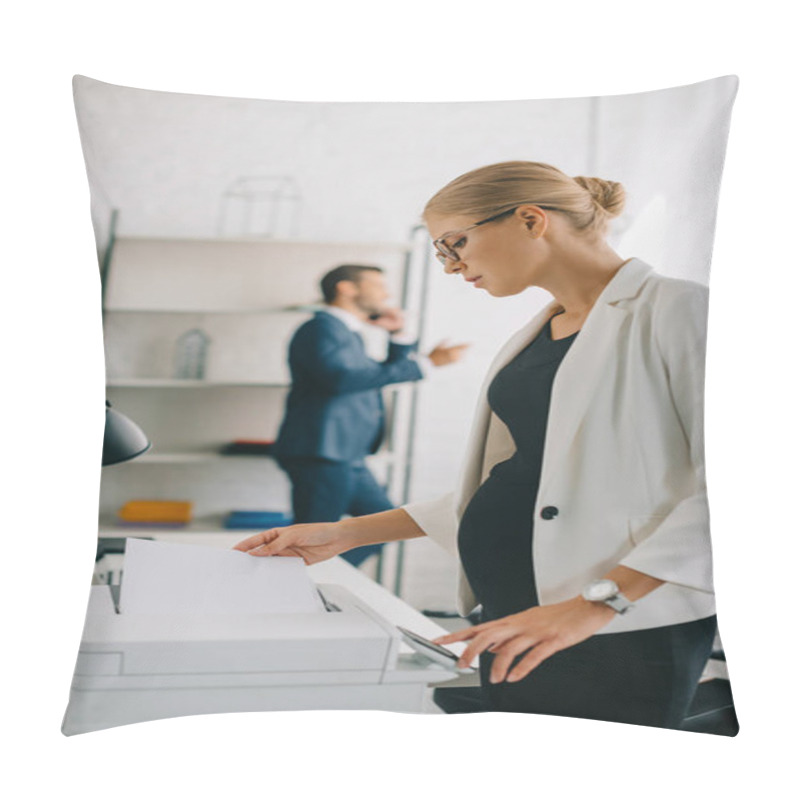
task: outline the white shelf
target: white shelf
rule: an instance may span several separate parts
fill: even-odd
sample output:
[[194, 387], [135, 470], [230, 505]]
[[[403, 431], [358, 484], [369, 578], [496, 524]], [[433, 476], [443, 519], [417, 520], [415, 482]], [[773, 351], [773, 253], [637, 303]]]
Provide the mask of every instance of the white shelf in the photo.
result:
[[242, 539], [257, 532], [264, 528], [230, 529], [223, 526], [224, 515], [197, 518], [185, 526], [162, 526], [152, 525], [144, 526], [119, 524], [115, 518], [101, 518], [99, 522], [99, 536], [117, 538], [142, 538], [150, 536], [159, 538], [166, 534], [218, 534], [222, 533], [233, 534], [240, 534]]
[[[146, 431], [155, 448], [138, 458], [103, 474], [101, 535], [112, 537], [179, 536], [189, 534], [247, 537], [251, 531], [223, 528], [224, 515], [232, 508], [284, 508], [290, 504], [290, 483], [269, 454], [225, 454], [217, 449], [237, 438], [270, 439], [279, 429], [285, 398], [290, 386], [285, 353], [294, 330], [318, 310], [319, 279], [327, 270], [344, 263], [376, 264], [385, 270], [388, 288], [397, 298], [414, 296], [421, 279], [409, 283], [414, 265], [420, 266], [418, 238], [401, 242], [321, 242], [253, 237], [210, 238], [118, 237], [114, 242], [104, 289], [104, 329], [109, 400]], [[198, 519], [181, 528], [118, 525], [116, 510], [133, 497], [192, 499]], [[174, 379], [175, 344], [186, 328], [202, 327], [211, 340], [206, 380]], [[385, 452], [367, 459], [395, 495], [404, 476], [404, 455]], [[395, 421], [407, 419], [411, 403], [407, 398], [392, 406]], [[383, 332], [375, 330], [374, 346], [374, 358], [384, 348]]]
[[410, 241], [328, 240], [313, 240], [278, 238], [266, 236], [235, 237], [221, 236], [197, 237], [134, 236], [125, 235], [116, 237], [116, 242], [126, 241], [141, 242], [161, 242], [169, 244], [176, 243], [251, 244], [262, 244], [286, 247], [302, 247], [317, 248], [323, 251], [327, 251], [338, 248], [354, 248], [368, 250], [379, 249], [394, 250], [402, 252], [409, 252], [413, 249], [413, 245]]
[[411, 250], [411, 243], [315, 242], [269, 239], [183, 239], [136, 237], [118, 237], [114, 242], [104, 300], [106, 312], [120, 309], [147, 309], [171, 312], [193, 312], [197, 309], [254, 311], [309, 305], [315, 302], [321, 275], [340, 263], [374, 263], [385, 268], [399, 290], [404, 265]]
[[163, 452], [147, 453], [129, 462], [137, 464], [180, 464], [209, 463], [221, 460], [239, 460], [243, 459], [262, 460], [273, 458], [268, 454], [227, 454], [211, 451], [213, 452]]
[[315, 312], [324, 307], [321, 305], [310, 305], [306, 307], [292, 307], [268, 306], [244, 309], [240, 308], [214, 308], [210, 307], [200, 308], [158, 308], [139, 306], [123, 307], [119, 306], [104, 309], [108, 313], [129, 313], [163, 315], [169, 314], [186, 315], [227, 315], [248, 316], [271, 315], [295, 315], [304, 316]]
[[220, 388], [272, 388], [289, 389], [290, 383], [276, 383], [245, 381], [216, 381], [181, 379], [122, 378], [113, 378], [107, 381], [107, 387], [112, 388]]
[[[238, 453], [234, 454], [227, 454], [216, 451], [178, 452], [154, 452], [150, 451], [125, 463], [126, 465], [169, 464], [196, 464], [217, 462], [221, 460], [234, 461], [274, 461], [274, 457], [267, 453], [251, 454]], [[398, 463], [397, 458], [391, 453], [383, 451], [368, 457], [369, 464], [376, 466]]]

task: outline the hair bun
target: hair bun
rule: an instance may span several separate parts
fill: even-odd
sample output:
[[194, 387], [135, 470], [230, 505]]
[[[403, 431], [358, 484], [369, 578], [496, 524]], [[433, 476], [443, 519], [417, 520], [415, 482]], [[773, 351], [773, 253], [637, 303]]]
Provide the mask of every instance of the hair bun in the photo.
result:
[[615, 217], [622, 213], [626, 197], [624, 188], [620, 183], [592, 177], [577, 176], [573, 179], [583, 188], [588, 191], [594, 201], [611, 217]]

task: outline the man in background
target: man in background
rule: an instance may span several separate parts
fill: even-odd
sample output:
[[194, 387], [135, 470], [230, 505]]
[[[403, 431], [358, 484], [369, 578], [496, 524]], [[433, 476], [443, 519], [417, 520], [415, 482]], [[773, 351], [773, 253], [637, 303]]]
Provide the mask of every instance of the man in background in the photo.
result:
[[[430, 369], [458, 361], [468, 345], [437, 346], [426, 357], [416, 354], [416, 343], [403, 333], [404, 319], [402, 311], [387, 305], [389, 294], [381, 267], [343, 264], [329, 272], [320, 280], [325, 306], [295, 332], [289, 347], [289, 365], [293, 384], [287, 398], [285, 414], [274, 449], [278, 462], [291, 481], [295, 523], [338, 521], [343, 515], [359, 516], [390, 510], [394, 506], [365, 464], [365, 457], [377, 451], [384, 433], [385, 417], [381, 388], [390, 384], [421, 380]], [[380, 363], [367, 355], [361, 333], [369, 324], [385, 329], [390, 335], [387, 359]], [[381, 544], [350, 550], [341, 556], [356, 566], [382, 548]]]

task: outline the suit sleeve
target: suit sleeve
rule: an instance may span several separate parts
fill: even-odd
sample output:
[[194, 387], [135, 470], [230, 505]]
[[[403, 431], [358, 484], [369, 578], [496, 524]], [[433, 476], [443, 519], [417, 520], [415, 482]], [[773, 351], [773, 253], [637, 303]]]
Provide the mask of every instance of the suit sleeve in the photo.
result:
[[310, 325], [298, 332], [290, 348], [290, 360], [296, 369], [304, 372], [308, 380], [316, 385], [322, 392], [332, 395], [345, 394], [377, 389], [389, 384], [421, 380], [423, 375], [419, 365], [409, 357], [415, 347], [407, 345], [390, 344], [387, 359], [381, 363], [368, 357], [358, 345], [354, 344], [349, 334], [341, 336], [317, 325]]
[[672, 401], [679, 417], [688, 444], [693, 472], [692, 481], [693, 493], [676, 505], [653, 532], [635, 547], [621, 564], [665, 581], [712, 593], [713, 585], [708, 503], [706, 489], [704, 449], [704, 376], [708, 295], [705, 287], [688, 283], [685, 289], [669, 299], [662, 309], [656, 309], [655, 336], [668, 377]]

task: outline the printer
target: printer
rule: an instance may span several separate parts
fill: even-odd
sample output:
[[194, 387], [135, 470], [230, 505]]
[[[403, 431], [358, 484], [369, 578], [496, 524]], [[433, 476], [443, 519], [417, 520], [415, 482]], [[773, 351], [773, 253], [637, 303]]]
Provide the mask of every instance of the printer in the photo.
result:
[[250, 711], [357, 709], [422, 712], [428, 685], [458, 678], [458, 672], [432, 660], [421, 652], [403, 652], [399, 630], [346, 588], [335, 584], [317, 586], [325, 604], [318, 612], [222, 614], [127, 614], [118, 612], [114, 585], [93, 585], [62, 732], [69, 735], [138, 722], [186, 715]]

